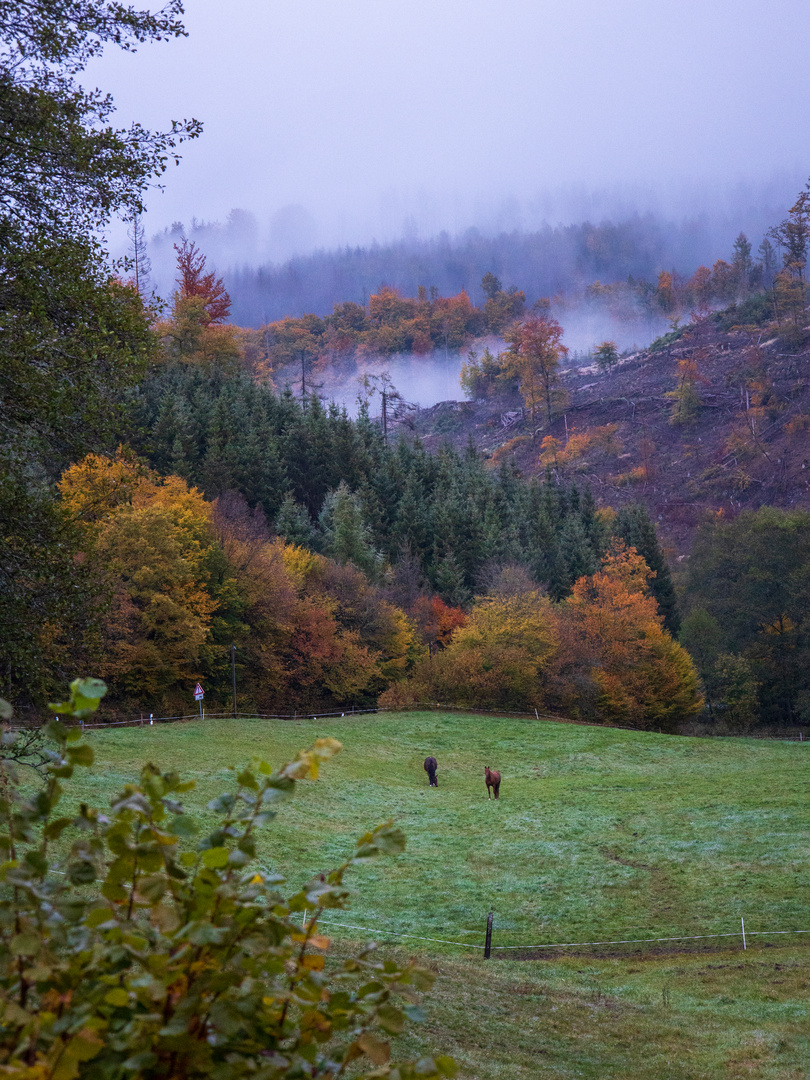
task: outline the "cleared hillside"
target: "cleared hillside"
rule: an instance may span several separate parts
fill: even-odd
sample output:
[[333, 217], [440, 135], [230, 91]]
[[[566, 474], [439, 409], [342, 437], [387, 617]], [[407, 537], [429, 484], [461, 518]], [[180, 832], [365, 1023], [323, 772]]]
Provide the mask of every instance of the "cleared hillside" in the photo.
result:
[[[764, 329], [722, 329], [717, 320], [704, 320], [661, 349], [640, 352], [619, 361], [609, 372], [594, 367], [568, 368], [561, 377], [570, 402], [549, 425], [532, 427], [527, 420], [509, 423], [508, 411], [516, 409], [514, 401], [444, 403], [420, 414], [416, 428], [431, 447], [448, 438], [460, 447], [471, 437], [494, 463], [512, 460], [526, 476], [551, 468], [557, 476], [589, 484], [599, 505], [619, 506], [636, 500], [645, 504], [676, 555], [687, 554], [694, 530], [708, 509], [728, 513], [764, 505], [810, 507], [810, 390], [807, 379], [810, 345], [796, 348], [783, 338]], [[695, 393], [692, 415], [674, 423], [675, 394], [683, 392], [686, 367], [686, 389]], [[547, 435], [558, 442], [556, 453], [542, 446]]]

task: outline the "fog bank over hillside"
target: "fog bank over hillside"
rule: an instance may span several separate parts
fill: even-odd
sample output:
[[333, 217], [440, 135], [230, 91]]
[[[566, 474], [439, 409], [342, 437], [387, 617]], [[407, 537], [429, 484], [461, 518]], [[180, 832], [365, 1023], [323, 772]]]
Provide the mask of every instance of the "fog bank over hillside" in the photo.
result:
[[[690, 275], [696, 267], [728, 256], [737, 233], [745, 232], [756, 249], [767, 229], [782, 217], [806, 179], [796, 170], [757, 184], [738, 183], [672, 191], [635, 188], [595, 191], [564, 189], [527, 198], [458, 199], [452, 208], [448, 200], [395, 197], [350, 223], [324, 208], [320, 217], [300, 203], [266, 213], [233, 208], [219, 220], [206, 221], [190, 216], [155, 233], [151, 215], [144, 216], [155, 286], [164, 299], [172, 294], [175, 272], [174, 243], [184, 235], [195, 241], [219, 273], [224, 273], [234, 302], [234, 320], [244, 325], [258, 325], [287, 315], [328, 314], [334, 304], [349, 300], [361, 303], [384, 282], [414, 296], [419, 285], [434, 285], [445, 296], [466, 288], [474, 302], [481, 276], [488, 271], [526, 291], [530, 303], [540, 296], [633, 275], [653, 279], [662, 268]], [[116, 250], [123, 255], [127, 242], [120, 237]]]
[[[471, 350], [479, 357], [486, 347], [496, 354], [508, 347], [502, 338], [487, 337], [478, 340], [465, 350], [439, 349], [427, 354], [402, 353], [383, 357], [359, 356], [334, 364], [325, 364], [312, 376], [322, 399], [346, 408], [351, 417], [357, 416], [362, 376], [390, 376], [391, 388], [400, 394], [406, 406], [428, 408], [442, 401], [461, 401], [466, 397], [460, 383], [461, 370]], [[551, 313], [564, 327], [563, 342], [570, 352], [562, 364], [563, 368], [577, 368], [593, 363], [590, 353], [603, 340], [613, 340], [621, 352], [644, 347], [669, 329], [668, 321], [663, 317], [622, 320], [611, 317], [608, 312], [581, 303], [563, 310], [552, 306]], [[295, 394], [301, 391], [297, 368], [291, 366], [278, 371], [275, 381], [279, 390], [289, 385]], [[372, 417], [380, 414], [379, 393], [371, 397], [369, 407]]]

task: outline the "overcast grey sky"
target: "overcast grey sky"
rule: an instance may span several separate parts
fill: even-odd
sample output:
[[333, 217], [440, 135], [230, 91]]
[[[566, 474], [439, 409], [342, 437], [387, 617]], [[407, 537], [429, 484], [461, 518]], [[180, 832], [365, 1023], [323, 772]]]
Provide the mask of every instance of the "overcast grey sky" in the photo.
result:
[[602, 212], [605, 191], [625, 208], [681, 202], [685, 192], [711, 210], [714, 189], [722, 184], [725, 199], [735, 183], [752, 199], [765, 181], [790, 190], [810, 173], [810, 5], [807, 0], [580, 0], [295, 0], [283, 3], [260, 0], [187, 0], [188, 39], [145, 47], [132, 56], [111, 51], [91, 69], [86, 80], [114, 93], [122, 122], [135, 117], [153, 128], [192, 114], [205, 122], [205, 133], [166, 176], [166, 191], [150, 198], [149, 233], [177, 219], [224, 218], [233, 206], [252, 210], [263, 224], [284, 207], [301, 203], [308, 213], [292, 225], [294, 243], [364, 242], [416, 230], [423, 235], [475, 225], [529, 226], [584, 211]]

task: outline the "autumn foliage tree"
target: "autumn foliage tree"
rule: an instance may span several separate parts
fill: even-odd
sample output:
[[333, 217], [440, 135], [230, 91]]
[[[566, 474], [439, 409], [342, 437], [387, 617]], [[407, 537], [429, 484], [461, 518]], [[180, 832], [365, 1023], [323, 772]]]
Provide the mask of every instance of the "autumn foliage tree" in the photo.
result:
[[66, 470], [59, 484], [65, 506], [85, 524], [85, 554], [106, 592], [107, 604], [95, 668], [115, 683], [120, 693], [140, 694], [152, 701], [201, 677], [201, 649], [209, 635], [212, 616], [219, 603], [211, 587], [210, 568], [215, 542], [210, 523], [210, 506], [198, 491], [177, 477], [161, 478], [122, 453], [112, 460], [93, 454]]
[[542, 705], [544, 700], [544, 675], [556, 648], [552, 604], [538, 591], [534, 590], [517, 594], [484, 598], [474, 606], [465, 623], [458, 628], [444, 650], [418, 664], [407, 684], [392, 686], [380, 699], [381, 703], [395, 705], [424, 700], [436, 700], [474, 707], [520, 709]]
[[519, 379], [520, 389], [534, 423], [541, 406], [545, 405], [547, 422], [551, 422], [554, 407], [559, 403], [562, 395], [559, 383], [560, 360], [567, 355], [568, 350], [562, 343], [563, 327], [551, 317], [531, 317], [516, 325], [506, 336], [511, 348], [503, 355], [505, 373]]
[[182, 244], [174, 244], [177, 255], [177, 286], [170, 318], [159, 323], [156, 329], [166, 345], [169, 355], [191, 361], [232, 362], [241, 355], [238, 329], [226, 321], [230, 313], [231, 301], [222, 278], [217, 276], [214, 271], [206, 271], [206, 257], [193, 242], [183, 238]]
[[558, 607], [560, 647], [554, 672], [559, 703], [579, 714], [627, 726], [671, 730], [680, 722], [696, 714], [702, 706], [697, 673], [691, 658], [663, 627], [663, 619], [649, 587], [651, 571], [635, 549], [615, 540], [599, 571], [576, 581], [571, 596]]
[[193, 242], [183, 238], [182, 245], [173, 245], [177, 253], [178, 285], [178, 292], [181, 299], [201, 298], [204, 303], [205, 320], [207, 325], [225, 322], [230, 313], [231, 302], [222, 278], [217, 276], [213, 271], [205, 272], [206, 258]]

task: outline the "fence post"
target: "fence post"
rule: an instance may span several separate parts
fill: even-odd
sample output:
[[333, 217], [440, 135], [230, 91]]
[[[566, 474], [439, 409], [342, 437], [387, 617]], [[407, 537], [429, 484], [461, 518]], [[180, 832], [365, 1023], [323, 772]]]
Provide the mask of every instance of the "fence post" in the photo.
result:
[[489, 959], [491, 952], [492, 927], [493, 919], [493, 912], [490, 910], [487, 917], [487, 922], [485, 942], [485, 948], [484, 955], [485, 959]]
[[745, 934], [744, 922], [744, 918], [741, 916], [741, 924], [742, 936], [743, 946], [744, 952], [747, 948]]

